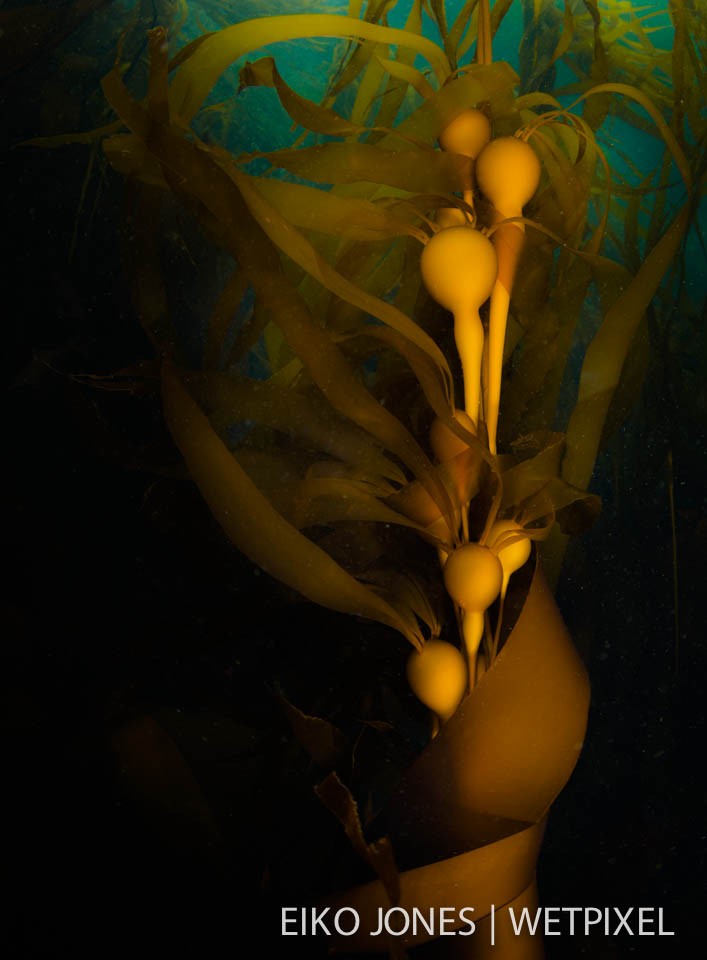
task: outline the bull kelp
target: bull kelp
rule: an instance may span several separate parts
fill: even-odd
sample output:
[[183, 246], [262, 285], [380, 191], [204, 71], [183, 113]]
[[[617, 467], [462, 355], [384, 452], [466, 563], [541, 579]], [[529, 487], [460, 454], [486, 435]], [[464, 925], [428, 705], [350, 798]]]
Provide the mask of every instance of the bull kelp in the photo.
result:
[[[414, 757], [399, 757], [389, 782], [355, 766], [356, 739], [334, 726], [336, 708], [311, 716], [286, 703], [293, 733], [318, 764], [316, 795], [338, 820], [369, 872], [312, 881], [311, 902], [354, 907], [366, 922], [340, 949], [368, 950], [377, 908], [474, 907], [477, 932], [468, 942], [469, 956], [484, 955], [495, 905], [501, 929], [513, 909], [536, 904], [535, 867], [548, 812], [575, 766], [585, 733], [589, 680], [552, 600], [568, 537], [588, 528], [600, 509], [590, 483], [599, 453], [641, 386], [641, 340], [653, 298], [672, 296], [688, 241], [701, 240], [696, 216], [704, 172], [704, 29], [691, 5], [671, 2], [668, 15], [622, 3], [487, 2], [371, 2], [333, 11], [327, 4], [231, 22], [223, 4], [201, 3], [147, 32], [144, 90], [120, 51], [101, 88], [113, 115], [89, 135], [127, 184], [132, 240], [125, 251], [136, 311], [156, 355], [143, 380], [159, 386], [164, 420], [193, 480], [226, 537], [256, 565], [310, 602], [377, 623], [394, 646], [397, 669], [427, 711], [408, 701], [409, 713], [427, 721]], [[217, 289], [198, 288], [189, 310], [171, 288], [174, 278], [164, 267], [164, 229], [180, 209], [189, 219]], [[317, 96], [279, 62], [282, 45], [314, 44], [327, 68], [326, 88]], [[257, 143], [245, 107], [258, 96], [285, 120], [277, 143]], [[499, 56], [505, 22], [521, 12], [525, 30], [517, 65]], [[437, 940], [440, 930], [423, 927], [380, 946], [382, 951]], [[496, 949], [539, 957], [541, 947], [529, 934]], [[620, 145], [627, 132], [643, 138], [644, 156], [633, 156]], [[659, 44], [670, 23], [675, 37], [672, 50]], [[135, 388], [134, 371], [127, 370], [120, 383]], [[42, 141], [51, 147], [76, 137]]]

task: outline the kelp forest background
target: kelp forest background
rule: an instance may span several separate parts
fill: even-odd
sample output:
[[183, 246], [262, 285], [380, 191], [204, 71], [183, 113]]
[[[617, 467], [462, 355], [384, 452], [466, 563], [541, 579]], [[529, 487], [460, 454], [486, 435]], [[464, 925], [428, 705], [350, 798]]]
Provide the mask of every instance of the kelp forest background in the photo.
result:
[[[332, 751], [343, 750], [345, 772], [372, 809], [419, 749], [425, 724], [404, 682], [405, 642], [388, 627], [311, 604], [261, 571], [230, 544], [202, 501], [165, 426], [157, 381], [155, 345], [167, 322], [184, 366], [199, 366], [230, 262], [183, 204], [154, 205], [155, 187], [135, 189], [135, 156], [104, 145], [122, 131], [100, 83], [113, 69], [138, 102], [148, 91], [150, 29], [166, 28], [171, 58], [198, 36], [256, 16], [320, 12], [364, 16], [371, 24], [405, 26], [412, 4], [398, 0], [341, 3], [318, 0], [64, 0], [34, 4], [0, 3], [0, 70], [3, 110], [5, 459], [11, 487], [5, 502], [6, 554], [2, 685], [5, 791], [11, 806], [2, 849], [13, 887], [0, 939], [7, 956], [102, 955], [149, 945], [157, 957], [185, 947], [205, 959], [224, 949], [239, 957], [248, 932], [282, 956], [325, 956], [326, 944], [280, 939], [278, 906], [309, 902], [350, 852], [342, 828], [313, 793]], [[655, 122], [638, 101], [604, 94], [581, 103], [613, 177], [603, 251], [634, 276], [682, 207], [686, 218], [677, 252], [634, 333], [601, 433], [601, 444], [589, 487], [593, 522], [569, 541], [555, 596], [590, 676], [592, 693], [588, 733], [578, 765], [552, 810], [539, 864], [540, 897], [545, 906], [662, 906], [674, 939], [588, 937], [546, 943], [547, 957], [611, 958], [673, 956], [700, 930], [705, 879], [704, 734], [707, 413], [705, 174], [707, 167], [707, 27], [701, 0], [497, 0], [492, 9], [495, 61], [507, 60], [518, 76], [516, 94], [542, 106], [546, 94], [569, 106], [596, 84], [628, 84], [650, 99], [690, 169], [679, 171]], [[311, 102], [326, 103], [361, 126], [392, 126], [397, 116], [377, 90], [396, 90], [398, 119], [420, 102], [420, 89], [400, 94], [403, 75], [353, 71], [349, 40], [321, 38], [275, 43], [248, 54], [225, 72], [194, 122], [202, 142], [241, 157], [245, 169], [278, 184], [304, 182], [287, 149], [320, 140], [293, 124], [260, 57], [273, 56], [282, 81]], [[588, 284], [577, 325], [540, 328], [511, 370], [505, 410], [524, 430], [565, 431], [576, 400], [581, 364], [612, 291]], [[231, 359], [238, 364], [251, 347], [247, 376], [263, 380], [283, 352], [281, 342], [255, 311], [246, 286], [221, 315]], [[420, 6], [422, 30], [461, 68], [473, 59], [477, 3], [429, 1]], [[598, 180], [588, 189], [590, 218], [563, 235], [570, 247], [602, 219], [608, 171], [598, 162]], [[533, 401], [533, 370], [554, 383], [545, 407]], [[414, 405], [405, 377], [390, 402], [396, 410]], [[273, 175], [266, 154], [277, 149], [283, 164]], [[359, 243], [349, 267], [367, 263]], [[289, 377], [286, 355], [277, 373], [281, 384]], [[370, 374], [398, 376], [395, 363]]]

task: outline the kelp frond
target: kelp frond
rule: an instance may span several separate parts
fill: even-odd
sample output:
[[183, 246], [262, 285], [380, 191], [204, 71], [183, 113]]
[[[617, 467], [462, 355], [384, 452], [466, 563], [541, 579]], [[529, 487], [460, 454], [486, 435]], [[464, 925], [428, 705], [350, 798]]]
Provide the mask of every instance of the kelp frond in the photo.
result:
[[[441, 560], [470, 537], [484, 543], [498, 518], [516, 518], [531, 539], [544, 539], [555, 521], [569, 533], [592, 519], [599, 506], [588, 487], [624, 365], [648, 306], [691, 226], [693, 179], [704, 172], [684, 148], [704, 126], [703, 111], [689, 91], [688, 74], [704, 65], [707, 42], [688, 5], [671, 1], [670, 13], [682, 59], [655, 44], [657, 19], [626, 3], [526, 3], [526, 32], [519, 73], [495, 57], [496, 34], [512, 2], [465, 2], [451, 18], [445, 3], [412, 0], [402, 29], [388, 26], [395, 2], [350, 3], [348, 14], [317, 13], [261, 17], [207, 31], [170, 57], [165, 30], [151, 31], [149, 85], [143, 101], [130, 92], [118, 66], [107, 75], [102, 88], [120, 123], [96, 132], [112, 165], [127, 177], [151, 224], [140, 227], [145, 256], [132, 260], [139, 308], [146, 329], [165, 360], [163, 379], [168, 423], [206, 500], [228, 534], [253, 560], [318, 603], [380, 620], [418, 646], [442, 628], [420, 582], [397, 581], [378, 567], [390, 529], [435, 547]], [[432, 304], [420, 281], [421, 251], [442, 231], [447, 214], [494, 241], [523, 234], [524, 244], [508, 307], [499, 455], [483, 429], [471, 430], [457, 415], [463, 384], [448, 318]], [[210, 242], [227, 253], [232, 263], [211, 311], [199, 371], [183, 370], [156, 251], [158, 213], [172, 195], [188, 209]], [[474, 183], [474, 157], [438, 148], [440, 134], [472, 108], [486, 116], [494, 138], [508, 137], [529, 144], [541, 165], [540, 185], [522, 215], [500, 217]], [[228, 116], [229, 101], [207, 106], [212, 90], [233, 64], [238, 66], [238, 90], [271, 95], [295, 127], [290, 144], [271, 149], [232, 150], [195, 132], [210, 110]], [[346, 48], [320, 102], [304, 97], [277, 67], [278, 44], [337, 37]], [[610, 131], [620, 122], [661, 144], [653, 170], [638, 170], [629, 154], [619, 169]], [[321, 548], [352, 524], [374, 544], [354, 576]], [[440, 457], [430, 441], [431, 423], [442, 424], [462, 451]], [[571, 69], [575, 81], [551, 92], [541, 88], [560, 67]], [[642, 266], [625, 248], [649, 221]], [[570, 417], [557, 407], [573, 376], [578, 399]], [[272, 532], [268, 547], [256, 542], [254, 522]], [[601, 302], [601, 320], [588, 321], [587, 301]], [[424, 17], [437, 27], [439, 43], [423, 35]], [[248, 504], [252, 522], [237, 515], [237, 498]], [[584, 348], [580, 374], [573, 370], [578, 341]], [[265, 373], [255, 378], [247, 371], [256, 358]], [[272, 545], [277, 538], [289, 546], [279, 555]], [[565, 419], [567, 436], [550, 432]], [[184, 427], [198, 423], [199, 441]], [[523, 58], [533, 50], [532, 74]]]

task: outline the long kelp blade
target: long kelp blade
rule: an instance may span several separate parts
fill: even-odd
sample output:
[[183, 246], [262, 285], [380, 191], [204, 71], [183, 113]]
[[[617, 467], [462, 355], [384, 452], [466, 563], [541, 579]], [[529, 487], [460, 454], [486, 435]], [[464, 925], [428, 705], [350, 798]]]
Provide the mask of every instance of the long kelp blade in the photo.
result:
[[373, 619], [396, 629], [415, 645], [420, 643], [420, 633], [382, 598], [349, 575], [326, 553], [301, 534], [278, 514], [245, 473], [212, 428], [206, 417], [192, 399], [174, 367], [166, 362], [163, 367], [163, 402], [166, 421], [193, 477], [212, 513], [234, 544], [262, 569], [315, 602], [332, 609]]
[[578, 401], [570, 419], [567, 431], [567, 452], [563, 466], [563, 477], [571, 484], [584, 490], [588, 485], [593, 471], [606, 416], [620, 377], [622, 368], [633, 339], [648, 306], [678, 249], [689, 221], [689, 205], [685, 205], [659, 242], [648, 255], [634, 279], [608, 311], [600, 328], [586, 352], [580, 378]]
[[257, 189], [276, 209], [285, 211], [288, 221], [296, 227], [355, 240], [371, 241], [418, 233], [413, 222], [420, 217], [413, 217], [414, 211], [400, 207], [396, 208], [354, 197], [347, 197], [328, 191], [275, 179], [258, 178], [253, 181]]
[[[179, 130], [156, 122], [128, 93], [118, 71], [114, 69], [104, 78], [103, 87], [106, 97], [124, 122], [145, 142], [160, 161], [174, 191], [207, 226], [216, 222], [228, 247], [250, 278], [251, 285], [272, 319], [276, 320], [293, 352], [300, 358], [314, 381], [335, 408], [371, 433], [384, 446], [396, 454], [423, 483], [451, 523], [452, 509], [448, 494], [423, 450], [397, 418], [378, 402], [356, 377], [325, 330], [314, 323], [301, 299], [286, 278], [276, 249], [249, 210], [235, 184], [207, 150], [186, 139]], [[386, 314], [394, 309], [384, 304]], [[366, 308], [369, 301], [361, 291]], [[414, 326], [407, 318], [401, 319]]]
[[220, 76], [231, 63], [248, 53], [276, 42], [317, 37], [337, 37], [366, 40], [389, 45], [393, 44], [410, 47], [425, 57], [433, 67], [440, 83], [449, 76], [450, 66], [444, 54], [437, 45], [425, 38], [403, 30], [386, 27], [343, 16], [320, 14], [267, 17], [241, 22], [209, 36], [177, 70], [170, 92], [171, 110], [185, 122], [191, 121]]
[[424, 528], [409, 518], [387, 506], [377, 497], [349, 481], [332, 478], [314, 478], [305, 480], [298, 490], [298, 507], [294, 517], [299, 528], [315, 525], [338, 523], [346, 521], [392, 524], [405, 526], [424, 534]]
[[460, 155], [438, 151], [417, 149], [407, 144], [391, 149], [364, 143], [327, 143], [304, 148], [276, 150], [264, 155], [269, 163], [310, 181], [325, 184], [347, 184], [361, 182], [382, 184], [413, 193], [450, 193], [462, 189], [469, 176], [471, 160]]
[[404, 476], [397, 465], [388, 459], [367, 433], [304, 393], [280, 387], [267, 381], [257, 381], [231, 374], [193, 372], [185, 375], [185, 381], [200, 403], [209, 413], [215, 425], [225, 427], [243, 421], [251, 421], [277, 430], [313, 449], [318, 449], [337, 459], [359, 467], [362, 471], [388, 478], [400, 484], [405, 482]]
[[272, 241], [285, 253], [336, 295], [362, 309], [404, 335], [426, 353], [438, 366], [442, 377], [451, 381], [451, 374], [445, 357], [435, 342], [413, 321], [392, 305], [367, 293], [329, 265], [318, 253], [315, 248], [274, 209], [257, 190], [252, 179], [237, 171], [229, 171], [251, 211]]
[[262, 86], [275, 89], [283, 107], [294, 122], [309, 131], [329, 136], [349, 136], [367, 132], [367, 128], [352, 122], [336, 113], [333, 109], [322, 106], [299, 95], [284, 81], [278, 70], [272, 57], [264, 57], [254, 62], [248, 62], [241, 70], [239, 76], [240, 88]]

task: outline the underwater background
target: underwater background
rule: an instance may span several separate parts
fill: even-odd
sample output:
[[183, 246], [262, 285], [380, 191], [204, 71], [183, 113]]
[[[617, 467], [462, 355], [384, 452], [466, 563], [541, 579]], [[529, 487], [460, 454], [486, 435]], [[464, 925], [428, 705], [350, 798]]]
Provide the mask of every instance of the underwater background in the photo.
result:
[[[146, 85], [146, 30], [161, 24], [169, 29], [171, 53], [206, 31], [258, 15], [347, 10], [347, 4], [264, 0], [66, 0], [29, 5], [11, 1], [0, 4], [5, 230], [5, 442], [10, 488], [6, 501], [6, 589], [2, 684], [5, 730], [5, 789], [11, 805], [4, 844], [13, 889], [3, 933], [9, 956], [102, 955], [149, 945], [159, 957], [189, 946], [197, 956], [243, 955], [246, 929], [287, 956], [319, 956], [312, 944], [283, 947], [276, 931], [279, 903], [316, 895], [342, 844], [337, 823], [324, 819], [312, 791], [318, 772], [293, 741], [283, 697], [309, 711], [335, 704], [342, 722], [352, 724], [372, 674], [381, 682], [368, 707], [401, 718], [398, 733], [382, 745], [374, 727], [361, 728], [360, 758], [381, 792], [417, 734], [400, 703], [400, 649], [374, 625], [312, 606], [276, 584], [226, 542], [180, 465], [154, 393], [99, 389], [90, 379], [151, 362], [151, 347], [135, 316], [126, 250], [139, 244], [124, 180], [106, 161], [97, 142], [31, 146], [24, 141], [88, 131], [112, 121], [99, 82], [112, 67], [120, 43], [126, 85], [141, 96]], [[543, 905], [662, 907], [675, 939], [580, 937], [546, 945], [547, 957], [672, 957], [701, 932], [705, 881], [705, 553], [707, 549], [707, 266], [703, 235], [707, 129], [703, 35], [680, 32], [680, 24], [700, 25], [700, 0], [649, 0], [633, 9], [650, 14], [651, 44], [695, 65], [689, 146], [697, 197], [679, 263], [651, 305], [625, 397], [625, 409], [597, 462], [590, 489], [602, 498], [602, 511], [592, 528], [572, 541], [557, 589], [558, 604], [590, 674], [592, 694], [588, 734], [577, 768], [552, 810], [538, 868]], [[520, 74], [524, 91], [572, 88], [572, 61], [594, 56], [593, 10], [607, 28], [632, 10], [628, 2], [570, 2], [577, 26], [567, 54], [550, 64], [565, 23], [566, 5], [513, 0], [493, 49]], [[292, 142], [291, 122], [267, 89], [238, 89], [238, 69], [230, 69], [196, 122], [200, 137], [235, 152], [272, 150]], [[196, 359], [223, 265], [199, 238], [189, 218], [176, 215], [165, 227], [163, 261], [187, 355]], [[272, 45], [280, 72], [304, 97], [320, 100], [345, 45], [337, 39]], [[663, 154], [659, 139], [617, 114], [607, 134], [608, 161], [637, 185]], [[671, 57], [645, 65], [630, 34], [626, 56], [649, 91], [672, 89]], [[632, 271], [637, 269], [654, 225], [644, 210], [636, 215]], [[664, 191], [667, 206], [682, 202], [675, 172]], [[390, 4], [388, 23], [403, 26], [408, 4]], [[620, 42], [614, 38], [608, 72], [622, 70]], [[565, 384], [568, 408], [577, 385]], [[450, 19], [464, 4], [447, 3]]]

